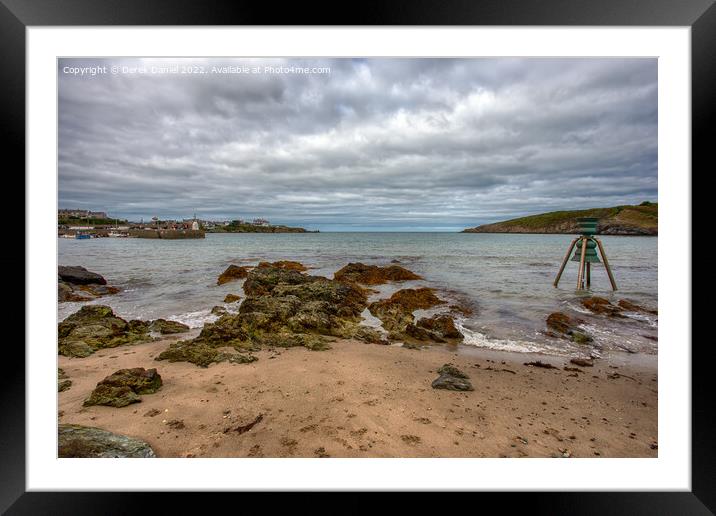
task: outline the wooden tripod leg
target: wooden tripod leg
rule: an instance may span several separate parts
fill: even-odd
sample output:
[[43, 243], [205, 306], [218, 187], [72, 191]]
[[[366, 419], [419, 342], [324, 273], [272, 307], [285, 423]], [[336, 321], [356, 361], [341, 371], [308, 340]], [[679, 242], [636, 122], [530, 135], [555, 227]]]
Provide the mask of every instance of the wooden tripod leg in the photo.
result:
[[595, 238], [595, 240], [598, 246], [603, 259], [606, 270], [613, 289], [615, 291], [617, 290], [617, 286], [615, 281], [606, 255], [602, 244], [600, 240]]
[[591, 283], [591, 266], [590, 262], [586, 262], [586, 287], [590, 289]]
[[553, 284], [556, 288], [560, 280], [562, 274], [568, 262], [571, 252], [579, 238], [575, 238], [571, 243], [566, 254]]
[[585, 262], [587, 243], [587, 238], [582, 238], [581, 254], [579, 268], [577, 283], [577, 290], [583, 289], [583, 282], [584, 276]]

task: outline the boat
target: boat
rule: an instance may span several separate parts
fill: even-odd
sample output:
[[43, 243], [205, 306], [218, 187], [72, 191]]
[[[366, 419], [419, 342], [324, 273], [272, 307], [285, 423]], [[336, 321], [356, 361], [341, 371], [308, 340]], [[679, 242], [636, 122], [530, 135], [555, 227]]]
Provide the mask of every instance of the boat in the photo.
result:
[[84, 233], [79, 233], [79, 232], [75, 234], [75, 239], [90, 239], [91, 237], [91, 235]]

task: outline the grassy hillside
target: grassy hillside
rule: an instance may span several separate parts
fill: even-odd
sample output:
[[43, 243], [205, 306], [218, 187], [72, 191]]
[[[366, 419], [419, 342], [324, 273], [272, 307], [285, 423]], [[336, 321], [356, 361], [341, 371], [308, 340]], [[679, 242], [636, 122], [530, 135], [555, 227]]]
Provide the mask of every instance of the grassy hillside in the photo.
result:
[[259, 226], [250, 224], [233, 222], [226, 226], [219, 226], [213, 229], [206, 231], [212, 233], [304, 233], [308, 231], [303, 228], [283, 226], [279, 225], [263, 226]]
[[496, 223], [483, 225], [473, 228], [466, 229], [462, 232], [489, 233], [578, 233], [578, 224], [576, 220], [579, 217], [595, 217], [599, 219], [598, 228], [598, 234], [629, 235], [658, 235], [658, 204], [646, 202], [636, 206], [626, 205], [607, 208], [597, 208], [582, 210], [559, 211], [518, 218]]

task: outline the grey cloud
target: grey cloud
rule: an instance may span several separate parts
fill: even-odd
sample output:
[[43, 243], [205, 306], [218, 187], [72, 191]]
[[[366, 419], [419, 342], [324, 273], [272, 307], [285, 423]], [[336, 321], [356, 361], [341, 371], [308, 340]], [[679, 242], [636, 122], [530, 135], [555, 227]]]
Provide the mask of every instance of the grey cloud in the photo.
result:
[[[322, 229], [455, 229], [541, 211], [642, 202], [657, 197], [657, 64], [655, 59], [189, 59], [59, 59], [59, 206], [105, 210], [120, 218], [189, 217], [195, 210], [201, 218], [246, 218], [262, 216], [276, 222]], [[163, 66], [180, 63], [201, 66], [329, 66], [331, 74], [96, 75], [84, 78], [63, 73], [64, 66]]]

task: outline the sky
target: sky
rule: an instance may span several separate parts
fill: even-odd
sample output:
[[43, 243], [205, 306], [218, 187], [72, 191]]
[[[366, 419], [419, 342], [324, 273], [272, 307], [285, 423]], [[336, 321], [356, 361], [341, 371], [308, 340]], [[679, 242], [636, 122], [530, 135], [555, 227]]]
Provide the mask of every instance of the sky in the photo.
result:
[[456, 231], [481, 224], [549, 211], [657, 201], [657, 59], [632, 58], [302, 59], [174, 58], [58, 59], [58, 207], [106, 211], [113, 217], [133, 220], [197, 218], [211, 220], [266, 218], [272, 222], [327, 231]]

